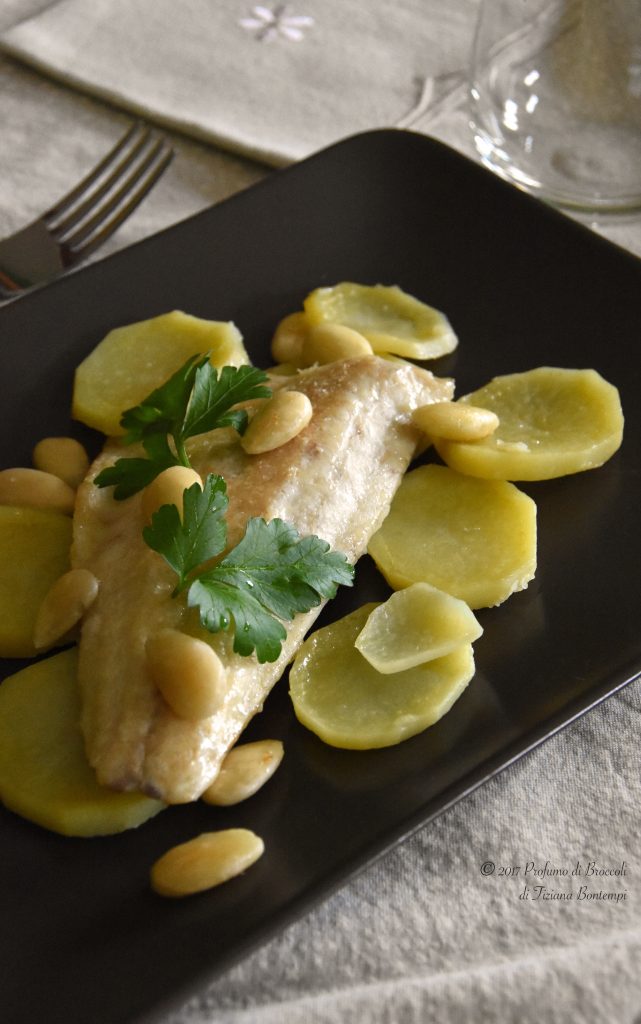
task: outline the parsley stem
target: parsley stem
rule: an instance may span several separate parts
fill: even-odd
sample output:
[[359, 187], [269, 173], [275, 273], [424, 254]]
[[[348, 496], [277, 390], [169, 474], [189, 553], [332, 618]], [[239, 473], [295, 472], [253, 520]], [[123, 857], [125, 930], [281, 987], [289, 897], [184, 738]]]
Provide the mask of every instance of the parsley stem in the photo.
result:
[[176, 448], [176, 453], [181, 465], [188, 468], [191, 468], [191, 464], [182, 438], [178, 437], [175, 434], [173, 435]]

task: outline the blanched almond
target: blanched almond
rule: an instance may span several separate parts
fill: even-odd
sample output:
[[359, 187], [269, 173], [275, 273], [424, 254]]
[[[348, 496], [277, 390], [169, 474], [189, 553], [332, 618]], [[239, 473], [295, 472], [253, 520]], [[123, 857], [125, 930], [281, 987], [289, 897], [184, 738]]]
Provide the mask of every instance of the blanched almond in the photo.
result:
[[75, 439], [70, 437], [47, 437], [39, 441], [35, 447], [32, 455], [34, 466], [39, 470], [50, 473], [60, 478], [71, 487], [77, 488], [86, 475], [89, 467], [89, 458], [83, 445]]
[[48, 509], [72, 515], [75, 502], [75, 491], [66, 483], [57, 476], [41, 470], [21, 467], [7, 469], [0, 471], [0, 504]]
[[283, 390], [275, 393], [259, 410], [254, 416], [241, 440], [242, 447], [249, 454], [258, 454], [278, 448], [290, 441], [302, 431], [310, 422], [313, 412], [312, 405], [307, 395], [293, 390]]
[[307, 337], [303, 346], [303, 357], [305, 365], [324, 364], [342, 359], [365, 355], [374, 352], [370, 343], [360, 332], [341, 324], [333, 323], [319, 323], [310, 327]]
[[478, 440], [491, 435], [499, 426], [499, 417], [491, 410], [472, 405], [453, 402], [439, 402], [423, 406], [415, 410], [412, 417], [414, 424], [424, 431], [428, 436], [462, 442]]
[[218, 806], [228, 806], [242, 802], [256, 793], [273, 775], [283, 758], [283, 743], [277, 740], [263, 740], [237, 746], [230, 750], [224, 760], [218, 776], [201, 797], [206, 803]]
[[172, 898], [185, 896], [201, 892], [221, 884], [239, 875], [259, 859], [264, 851], [264, 844], [261, 838], [248, 829], [229, 829], [216, 832], [203, 833], [195, 838], [170, 849], [155, 862], [151, 870], [151, 886], [160, 895]]
[[37, 650], [45, 650], [67, 635], [74, 626], [79, 622], [98, 594], [99, 584], [97, 579], [88, 569], [71, 569], [52, 584], [39, 609], [34, 629], [34, 645]]
[[301, 311], [297, 311], [286, 316], [278, 323], [272, 340], [271, 351], [274, 360], [279, 363], [289, 363], [299, 366], [302, 355], [303, 344], [307, 335], [308, 323], [305, 313]]
[[220, 706], [224, 693], [225, 669], [218, 655], [203, 641], [174, 629], [165, 628], [149, 637], [146, 647], [148, 665], [153, 681], [172, 710], [181, 718], [197, 720], [211, 716]]
[[182, 518], [184, 491], [197, 482], [202, 490], [202, 479], [196, 471], [188, 467], [180, 466], [171, 466], [160, 473], [143, 491], [141, 506], [145, 521], [149, 521], [156, 510], [166, 504], [175, 504]]

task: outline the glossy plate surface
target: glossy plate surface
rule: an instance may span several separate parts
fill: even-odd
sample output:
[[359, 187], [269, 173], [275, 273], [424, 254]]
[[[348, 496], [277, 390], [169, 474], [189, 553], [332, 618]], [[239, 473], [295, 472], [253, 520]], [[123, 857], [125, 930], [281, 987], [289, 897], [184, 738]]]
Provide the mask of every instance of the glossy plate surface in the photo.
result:
[[[461, 340], [457, 353], [432, 365], [437, 372], [456, 377], [458, 395], [474, 389], [494, 375], [542, 365], [595, 368], [620, 388], [627, 423], [623, 448], [603, 470], [525, 487], [539, 507], [539, 568], [536, 580], [502, 607], [478, 613], [486, 633], [476, 645], [477, 675], [463, 697], [440, 724], [396, 748], [368, 753], [343, 752], [324, 746], [295, 722], [283, 680], [247, 735], [282, 738], [287, 756], [268, 787], [245, 804], [223, 811], [198, 805], [170, 809], [136, 831], [109, 839], [71, 840], [47, 833], [0, 808], [0, 1019], [11, 1023], [128, 1024], [153, 1021], [341, 884], [357, 870], [536, 744], [638, 674], [641, 668], [640, 408], [641, 263], [435, 142], [409, 133], [382, 131], [352, 138], [149, 240], [67, 277], [0, 310], [0, 356], [3, 403], [0, 466], [28, 465], [33, 444], [44, 435], [73, 431], [96, 447], [99, 439], [68, 423], [73, 368], [111, 327], [176, 309], [237, 323], [257, 364], [268, 365], [270, 334], [277, 319], [298, 307], [308, 290], [344, 279], [397, 284], [447, 312]], [[209, 828], [251, 827], [266, 840], [266, 854], [247, 874], [208, 894], [182, 901], [163, 901], [148, 890], [148, 868], [164, 849]], [[386, 592], [374, 569], [363, 559], [356, 589], [333, 604], [332, 617]], [[21, 666], [4, 662], [3, 676]]]

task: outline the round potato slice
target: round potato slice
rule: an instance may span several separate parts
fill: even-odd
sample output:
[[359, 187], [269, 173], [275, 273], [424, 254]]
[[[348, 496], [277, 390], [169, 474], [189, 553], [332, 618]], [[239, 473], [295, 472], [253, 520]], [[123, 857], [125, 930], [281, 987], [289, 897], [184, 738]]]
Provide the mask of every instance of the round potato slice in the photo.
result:
[[212, 365], [219, 367], [229, 364], [238, 366], [250, 363], [240, 333], [233, 323], [205, 320], [176, 310], [156, 317], [117, 328], [109, 332], [106, 336], [76, 369], [72, 405], [72, 416], [109, 436], [118, 436], [124, 433], [119, 421], [124, 411], [137, 405], [156, 388], [160, 386], [192, 356], [210, 351]]
[[304, 303], [305, 313], [310, 324], [331, 323], [341, 324], [358, 332], [366, 338], [376, 353], [389, 353], [417, 360], [427, 360], [437, 358], [452, 352], [458, 344], [458, 339], [444, 314], [403, 291], [399, 286], [369, 285], [343, 282], [331, 287], [318, 288], [308, 295]]
[[12, 811], [46, 828], [68, 836], [89, 836], [113, 834], [139, 825], [165, 807], [160, 801], [135, 793], [118, 793], [98, 785], [93, 771], [87, 762], [79, 726], [80, 708], [77, 680], [77, 652], [73, 648], [36, 663], [4, 680], [0, 689], [0, 800]]
[[388, 600], [374, 608], [355, 642], [356, 648], [377, 671], [386, 674], [401, 672], [445, 655], [467, 643], [472, 643], [482, 635], [483, 630], [470, 608], [462, 601], [426, 583], [416, 583], [391, 595]]
[[445, 656], [403, 672], [384, 675], [372, 667], [353, 645], [375, 605], [369, 604], [312, 634], [300, 648], [290, 671], [290, 694], [298, 720], [329, 745], [347, 749], [370, 749], [391, 746], [419, 733], [439, 720], [460, 696], [474, 674], [473, 652], [470, 644], [465, 644]]
[[33, 657], [38, 653], [34, 643], [34, 631], [40, 606], [52, 585], [69, 569], [69, 557], [72, 535], [72, 522], [69, 516], [56, 511], [12, 506], [0, 506], [0, 657]]
[[536, 506], [531, 498], [506, 481], [474, 479], [437, 464], [416, 468], [406, 475], [393, 500], [389, 514], [370, 542], [368, 551], [393, 589], [400, 589], [417, 582], [426, 582], [464, 601], [473, 609], [498, 605], [514, 592], [525, 588], [534, 575], [536, 567]]
[[489, 479], [533, 481], [558, 477], [598, 467], [608, 460], [621, 445], [623, 433], [623, 417], [618, 390], [593, 369], [572, 369], [541, 367], [530, 371], [497, 377], [480, 389], [459, 399], [459, 403], [483, 407], [496, 413], [500, 423], [495, 432], [484, 439], [468, 443], [435, 438], [435, 447], [445, 462], [460, 472]]

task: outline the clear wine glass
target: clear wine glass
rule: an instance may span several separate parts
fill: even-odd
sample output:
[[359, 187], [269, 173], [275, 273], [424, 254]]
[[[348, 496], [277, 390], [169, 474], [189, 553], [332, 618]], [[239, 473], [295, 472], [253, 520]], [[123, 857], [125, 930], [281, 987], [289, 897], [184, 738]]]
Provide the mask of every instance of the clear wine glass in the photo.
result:
[[476, 147], [482, 161], [510, 181], [552, 203], [578, 210], [618, 212], [641, 209], [641, 0], [482, 0], [473, 50], [471, 73], [471, 119]]

